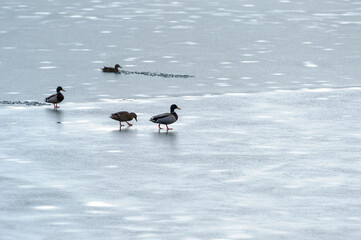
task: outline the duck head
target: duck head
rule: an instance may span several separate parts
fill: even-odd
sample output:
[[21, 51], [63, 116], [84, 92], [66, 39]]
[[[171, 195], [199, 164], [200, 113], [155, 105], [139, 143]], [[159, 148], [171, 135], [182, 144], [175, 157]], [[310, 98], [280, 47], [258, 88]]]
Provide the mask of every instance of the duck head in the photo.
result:
[[123, 68], [118, 64], [116, 64], [115, 66], [116, 70], [118, 68]]
[[170, 111], [171, 113], [174, 112], [175, 108], [176, 109], [182, 110], [175, 104], [172, 104], [170, 108]]
[[65, 90], [60, 86], [58, 86], [56, 90], [57, 92], [64, 91], [65, 93]]
[[129, 115], [137, 121], [137, 115], [133, 112], [132, 111]]

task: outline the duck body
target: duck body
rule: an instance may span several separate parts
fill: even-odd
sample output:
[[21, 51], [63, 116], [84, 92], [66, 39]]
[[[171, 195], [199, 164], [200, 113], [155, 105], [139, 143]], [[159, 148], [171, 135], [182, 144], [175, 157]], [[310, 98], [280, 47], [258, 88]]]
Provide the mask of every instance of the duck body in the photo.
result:
[[122, 125], [121, 122], [125, 122], [130, 126], [132, 126], [133, 125], [127, 122], [130, 121], [134, 119], [137, 121], [137, 115], [133, 112], [130, 113], [126, 111], [119, 111], [121, 112], [114, 113], [109, 116], [112, 119], [120, 122], [120, 130], [121, 130], [121, 127], [125, 125]]
[[177, 121], [178, 120], [178, 116], [176, 112], [173, 110], [178, 109], [180, 110], [181, 109], [174, 104], [170, 106], [170, 113], [164, 113], [157, 115], [154, 116], [149, 120], [154, 123], [158, 123], [158, 128], [161, 129], [160, 124], [165, 124], [167, 128], [167, 130], [172, 130], [172, 128], [169, 128], [168, 125], [173, 123]]
[[110, 67], [104, 66], [101, 70], [104, 72], [112, 72], [117, 73], [121, 72], [119, 70], [119, 68], [123, 68], [118, 64], [117, 63], [114, 67]]
[[54, 110], [57, 110], [55, 109], [60, 108], [56, 105], [64, 100], [64, 95], [60, 92], [62, 91], [66, 92], [65, 91], [61, 86], [60, 86], [56, 89], [57, 93], [50, 96], [46, 98], [45, 97], [45, 102], [54, 104]]

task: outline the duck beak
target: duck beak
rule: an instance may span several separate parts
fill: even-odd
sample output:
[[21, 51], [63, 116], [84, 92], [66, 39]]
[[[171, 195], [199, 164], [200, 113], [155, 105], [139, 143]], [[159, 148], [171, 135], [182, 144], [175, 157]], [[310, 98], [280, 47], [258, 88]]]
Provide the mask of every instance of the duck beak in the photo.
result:
[[177, 107], [177, 109], [181, 110], [181, 108]]
[[67, 92], [63, 89], [60, 90], [65, 92]]

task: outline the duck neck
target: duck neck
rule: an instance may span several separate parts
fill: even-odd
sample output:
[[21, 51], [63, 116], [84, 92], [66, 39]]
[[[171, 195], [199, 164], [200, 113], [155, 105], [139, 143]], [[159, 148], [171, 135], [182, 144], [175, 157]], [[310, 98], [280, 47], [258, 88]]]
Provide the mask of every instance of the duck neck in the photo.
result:
[[178, 116], [176, 112], [174, 111], [170, 113], [177, 119], [175, 120], [178, 120]]

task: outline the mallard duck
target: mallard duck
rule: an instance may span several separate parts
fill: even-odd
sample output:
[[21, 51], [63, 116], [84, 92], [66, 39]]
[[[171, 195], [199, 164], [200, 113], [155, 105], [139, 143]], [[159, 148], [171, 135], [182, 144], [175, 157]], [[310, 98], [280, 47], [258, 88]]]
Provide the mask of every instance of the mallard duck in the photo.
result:
[[123, 68], [118, 64], [117, 63], [114, 67], [113, 69], [113, 67], [109, 67], [105, 66], [101, 69], [103, 72], [112, 72], [117, 73], [121, 72], [119, 70], [119, 68]]
[[160, 126], [160, 124], [165, 124], [167, 128], [167, 130], [173, 130], [166, 125], [171, 124], [177, 121], [178, 120], [178, 116], [176, 112], [173, 110], [177, 109], [181, 110], [176, 104], [172, 104], [170, 107], [170, 113], [165, 113], [154, 116], [149, 120], [151, 121], [158, 124], [159, 129], [163, 129]]
[[50, 96], [46, 98], [45, 97], [45, 102], [54, 104], [54, 110], [55, 110], [60, 107], [56, 105], [64, 100], [64, 95], [60, 92], [62, 91], [66, 92], [65, 91], [61, 86], [58, 86], [56, 90], [57, 92], [57, 93]]
[[121, 127], [125, 125], [122, 125], [121, 122], [125, 122], [130, 126], [134, 125], [127, 122], [130, 121], [134, 118], [137, 122], [137, 115], [133, 112], [130, 113], [126, 111], [122, 111], [115, 113], [111, 114], [110, 118], [120, 122], [120, 129], [121, 131]]

